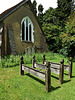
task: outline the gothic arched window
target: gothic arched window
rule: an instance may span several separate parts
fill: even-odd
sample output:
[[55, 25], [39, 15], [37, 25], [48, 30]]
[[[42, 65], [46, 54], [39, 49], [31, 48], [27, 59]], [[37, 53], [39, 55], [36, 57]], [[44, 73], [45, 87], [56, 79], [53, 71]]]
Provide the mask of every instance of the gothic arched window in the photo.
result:
[[33, 29], [34, 27], [32, 22], [29, 17], [25, 17], [25, 19], [24, 17], [21, 23], [21, 34], [22, 38], [21, 36], [22, 41], [34, 42], [34, 38], [33, 33], [34, 32]]

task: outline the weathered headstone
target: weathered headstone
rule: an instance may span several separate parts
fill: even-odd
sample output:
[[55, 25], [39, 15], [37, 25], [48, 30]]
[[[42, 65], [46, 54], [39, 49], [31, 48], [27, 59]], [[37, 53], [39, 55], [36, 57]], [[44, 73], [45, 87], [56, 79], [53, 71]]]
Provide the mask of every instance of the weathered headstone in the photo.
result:
[[25, 57], [29, 56], [28, 55], [28, 49], [26, 49], [25, 52]]
[[28, 48], [28, 56], [32, 54], [32, 52], [31, 48]]
[[25, 55], [26, 57], [34, 53], [35, 53], [35, 51], [34, 47], [28, 47], [25, 51]]
[[35, 49], [36, 48], [32, 47], [32, 54], [35, 53]]

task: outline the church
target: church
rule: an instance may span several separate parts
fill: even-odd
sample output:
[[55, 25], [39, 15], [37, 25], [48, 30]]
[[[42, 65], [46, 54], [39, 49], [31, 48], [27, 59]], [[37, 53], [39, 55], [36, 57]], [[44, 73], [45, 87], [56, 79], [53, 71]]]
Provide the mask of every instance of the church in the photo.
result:
[[0, 15], [0, 56], [4, 55], [8, 55], [12, 54], [17, 55], [15, 54], [25, 53], [25, 51], [29, 48], [34, 49], [35, 52], [41, 52], [48, 51], [48, 46], [46, 42], [46, 39], [43, 32], [37, 17], [35, 13], [34, 12], [31, 1], [29, 0], [24, 0], [20, 2], [20, 3], [9, 9], [8, 9], [1, 14]]

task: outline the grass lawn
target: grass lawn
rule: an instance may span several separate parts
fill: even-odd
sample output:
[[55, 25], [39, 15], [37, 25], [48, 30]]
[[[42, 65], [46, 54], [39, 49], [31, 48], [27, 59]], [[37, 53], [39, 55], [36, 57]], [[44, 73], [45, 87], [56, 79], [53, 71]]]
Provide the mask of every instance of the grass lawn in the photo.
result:
[[[25, 72], [25, 75], [24, 76], [20, 76], [19, 73], [19, 67], [18, 65], [14, 67], [12, 67], [4, 68], [0, 67], [0, 100], [75, 100], [75, 62], [73, 62], [73, 70], [72, 74], [73, 76], [69, 81], [67, 73], [68, 75], [68, 72], [67, 71], [63, 72], [65, 73], [64, 76], [64, 82], [61, 86], [59, 83], [59, 78], [58, 80], [59, 76], [57, 75], [52, 73], [51, 82], [51, 92], [47, 93], [46, 94], [45, 87], [45, 83], [44, 81]], [[56, 55], [52, 55], [54, 56], [49, 58], [50, 55], [47, 55], [46, 58], [47, 59], [51, 61], [57, 62], [61, 62], [60, 61], [62, 57], [65, 59], [65, 64], [67, 64], [67, 58], [66, 58], [61, 55], [55, 54]], [[31, 66], [31, 64], [26, 64], [29, 66]], [[42, 63], [42, 62], [43, 61], [39, 62]]]

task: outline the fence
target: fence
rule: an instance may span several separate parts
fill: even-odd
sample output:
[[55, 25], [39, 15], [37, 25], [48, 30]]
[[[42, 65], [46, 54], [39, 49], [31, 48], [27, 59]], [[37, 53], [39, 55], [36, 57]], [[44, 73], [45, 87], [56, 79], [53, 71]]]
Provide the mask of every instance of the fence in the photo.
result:
[[[46, 61], [45, 56], [44, 54], [43, 59], [43, 64], [36, 63], [35, 58], [35, 56], [33, 57], [32, 62], [32, 67], [31, 67], [24, 65], [23, 58], [24, 57], [21, 57], [20, 68], [20, 75], [24, 75], [24, 71], [28, 72], [29, 73], [42, 79], [45, 80], [45, 84], [46, 92], [49, 92], [51, 89], [51, 72], [58, 74], [59, 74], [59, 81], [61, 85], [63, 83], [64, 71], [64, 70], [68, 70], [69, 72], [69, 78], [73, 77], [72, 76], [72, 57], [70, 57], [69, 61], [69, 65], [64, 65], [64, 59], [61, 59], [60, 64], [52, 62], [50, 62]], [[45, 72], [38, 70], [35, 68], [44, 69], [45, 71]]]
[[69, 65], [64, 65], [64, 69], [70, 72], [69, 73], [68, 75], [70, 79], [72, 76], [72, 57], [70, 57], [69, 60]]
[[[64, 70], [70, 71], [68, 72], [70, 73], [68, 74], [70, 79], [72, 76], [72, 57], [70, 57], [69, 60], [69, 65], [64, 65], [64, 59], [60, 61], [60, 64], [52, 62], [50, 62], [51, 66], [51, 72], [58, 74], [59, 74], [59, 81], [60, 79], [60, 74], [62, 70], [62, 76], [63, 78]], [[43, 64], [47, 63], [46, 62], [45, 55], [43, 55]], [[62, 80], [63, 80], [63, 79], [62, 78]], [[61, 83], [61, 82], [60, 81], [60, 83]]]
[[[25, 66], [23, 61], [23, 57], [21, 57], [20, 68], [20, 75], [24, 75], [24, 71], [28, 72], [29, 73], [42, 79], [45, 80], [45, 84], [46, 92], [49, 92], [51, 89], [51, 77], [50, 64], [51, 63], [47, 62], [46, 65], [41, 65], [40, 63], [41, 69], [42, 68], [45, 68], [45, 72], [35, 69], [35, 67], [38, 67], [40, 65], [38, 64], [36, 64], [35, 61], [35, 57], [34, 55], [32, 62], [33, 68], [31, 67]], [[40, 67], [39, 67], [39, 68], [40, 68]]]
[[[64, 69], [64, 62], [63, 58], [60, 62], [60, 64], [56, 63], [50, 62], [49, 61], [50, 65], [51, 72], [58, 74], [59, 74], [59, 81], [61, 85], [63, 82]], [[34, 55], [32, 64], [33, 68], [40, 68], [45, 70], [45, 67], [44, 67], [47, 62], [46, 60], [45, 62], [45, 54], [43, 57], [43, 64], [39, 64], [35, 62], [35, 57]]]

